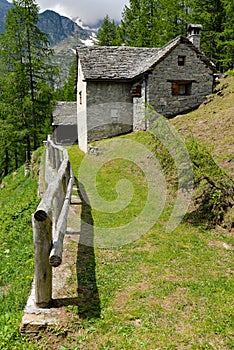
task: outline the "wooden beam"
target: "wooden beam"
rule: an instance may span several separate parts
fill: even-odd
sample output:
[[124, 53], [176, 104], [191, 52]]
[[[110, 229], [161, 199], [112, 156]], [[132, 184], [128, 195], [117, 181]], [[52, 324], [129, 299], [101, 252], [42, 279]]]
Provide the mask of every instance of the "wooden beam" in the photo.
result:
[[55, 267], [59, 266], [62, 262], [63, 242], [64, 236], [66, 232], [67, 226], [67, 219], [70, 203], [73, 188], [74, 180], [73, 176], [72, 176], [69, 181], [67, 188], [67, 192], [66, 195], [61, 212], [56, 225], [55, 230], [53, 234], [53, 242], [52, 249], [50, 253], [49, 261], [52, 266]]

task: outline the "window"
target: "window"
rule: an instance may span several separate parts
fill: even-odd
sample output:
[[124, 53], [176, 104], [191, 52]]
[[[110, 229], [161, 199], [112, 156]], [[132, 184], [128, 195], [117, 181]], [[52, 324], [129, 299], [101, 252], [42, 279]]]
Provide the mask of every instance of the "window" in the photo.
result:
[[184, 66], [185, 64], [185, 60], [186, 56], [178, 56], [178, 65], [180, 66]]
[[192, 89], [192, 82], [186, 82], [182, 81], [180, 82], [172, 82], [172, 95], [177, 96], [184, 96], [191, 95]]
[[81, 106], [82, 104], [82, 91], [80, 91], [79, 94], [79, 100]]
[[111, 114], [112, 124], [118, 124], [118, 120], [119, 110], [117, 109], [111, 109]]
[[195, 35], [199, 35], [200, 33], [200, 28], [194, 28], [194, 33]]
[[133, 87], [131, 91], [133, 97], [140, 97], [142, 96], [141, 89], [141, 85], [136, 85], [138, 86]]

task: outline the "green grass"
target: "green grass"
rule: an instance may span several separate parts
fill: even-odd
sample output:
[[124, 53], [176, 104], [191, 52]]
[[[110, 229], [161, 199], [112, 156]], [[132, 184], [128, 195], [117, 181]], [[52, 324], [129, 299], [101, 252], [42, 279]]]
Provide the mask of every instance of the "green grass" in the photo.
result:
[[22, 339], [19, 332], [19, 328], [27, 298], [29, 293], [33, 276], [33, 268], [34, 264], [33, 253], [33, 245], [31, 217], [38, 203], [37, 190], [37, 180], [30, 177], [25, 177], [23, 167], [4, 179], [0, 193], [0, 349], [32, 349], [35, 347]]
[[[232, 253], [209, 246], [213, 235], [194, 230], [185, 225], [181, 225], [177, 230], [168, 236], [160, 229], [154, 228], [150, 233], [134, 244], [115, 251], [110, 259], [110, 252], [97, 251], [97, 278], [102, 307], [102, 320], [96, 322], [96, 332], [90, 337], [89, 332], [90, 324], [87, 330], [88, 338], [84, 346], [91, 349], [98, 342], [97, 349], [105, 348], [124, 349], [175, 349], [180, 348], [207, 349], [232, 349], [233, 323], [232, 317], [233, 311], [232, 299], [234, 286], [232, 276], [227, 273], [226, 266], [233, 266], [231, 260]], [[222, 263], [224, 256], [226, 261]]]
[[[234, 244], [233, 239], [220, 236], [214, 231], [204, 231], [194, 228], [187, 224], [182, 224], [171, 234], [167, 235], [159, 223], [146, 235], [134, 243], [117, 249], [109, 250], [95, 249], [96, 267], [96, 279], [101, 306], [101, 314], [99, 318], [74, 319], [70, 326], [70, 333], [66, 340], [60, 340], [65, 349], [192, 349], [233, 349], [233, 298], [234, 286], [232, 273], [233, 269], [233, 250], [224, 248], [224, 243]], [[74, 314], [79, 314], [79, 307], [73, 306], [68, 309]], [[74, 293], [77, 287], [74, 279]]]
[[[96, 282], [101, 309], [100, 317], [96, 317], [90, 309], [93, 301], [87, 298], [86, 308], [89, 316], [80, 318], [80, 305], [68, 307], [74, 318], [69, 326], [70, 330], [66, 339], [60, 338], [60, 349], [161, 349], [204, 349], [225, 350], [234, 349], [233, 317], [234, 313], [233, 297], [234, 293], [233, 265], [234, 237], [222, 228], [209, 229], [204, 226], [197, 226], [184, 222], [179, 225], [172, 233], [167, 233], [165, 228], [174, 204], [174, 179], [173, 179], [163, 213], [152, 229], [136, 241], [114, 249], [105, 249], [95, 248], [93, 252], [96, 266], [95, 271], [93, 264], [86, 266], [86, 279], [95, 272]], [[138, 168], [132, 164], [116, 160], [103, 165], [97, 175], [97, 187], [107, 201], [116, 199], [115, 186], [119, 179], [130, 176], [138, 191], [134, 200], [127, 208], [126, 217], [121, 213], [123, 217], [116, 215], [108, 214], [108, 225], [116, 226], [124, 224], [126, 218], [139, 214], [139, 209], [134, 204], [145, 191], [145, 180]], [[153, 147], [151, 136], [146, 133], [135, 133], [123, 138], [134, 139], [149, 145], [151, 151]], [[94, 224], [94, 237], [95, 235], [95, 225], [105, 224], [104, 214], [90, 208]], [[82, 158], [78, 152], [77, 160], [75, 155], [77, 148], [72, 147], [70, 151], [72, 162], [76, 167], [77, 171]], [[74, 276], [69, 282], [76, 295], [77, 283], [76, 274], [74, 270]], [[87, 282], [85, 294], [89, 295], [90, 291]], [[169, 167], [168, 174], [171, 174], [171, 167]]]

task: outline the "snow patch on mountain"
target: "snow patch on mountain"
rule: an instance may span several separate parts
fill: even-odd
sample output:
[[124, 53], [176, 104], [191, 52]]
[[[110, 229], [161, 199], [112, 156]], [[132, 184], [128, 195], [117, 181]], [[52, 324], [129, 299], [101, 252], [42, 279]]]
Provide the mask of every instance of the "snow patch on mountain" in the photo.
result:
[[97, 33], [100, 27], [100, 23], [99, 21], [96, 25], [92, 26], [92, 27], [87, 24], [83, 23], [82, 19], [78, 17], [72, 18], [72, 20], [79, 26], [83, 29], [94, 33]]

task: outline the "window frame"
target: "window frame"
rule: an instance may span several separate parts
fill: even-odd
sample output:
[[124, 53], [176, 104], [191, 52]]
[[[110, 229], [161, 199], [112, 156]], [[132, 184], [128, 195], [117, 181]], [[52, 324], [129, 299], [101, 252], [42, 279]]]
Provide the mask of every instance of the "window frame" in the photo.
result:
[[[190, 96], [192, 93], [192, 81], [172, 81], [172, 96]], [[183, 87], [184, 87], [184, 93], [181, 93], [182, 90], [179, 89]]]
[[186, 56], [184, 55], [178, 55], [178, 66], [185, 66], [186, 60]]
[[132, 97], [136, 97], [141, 98], [142, 96], [142, 86], [139, 84], [137, 85], [133, 87], [132, 86], [131, 93]]

